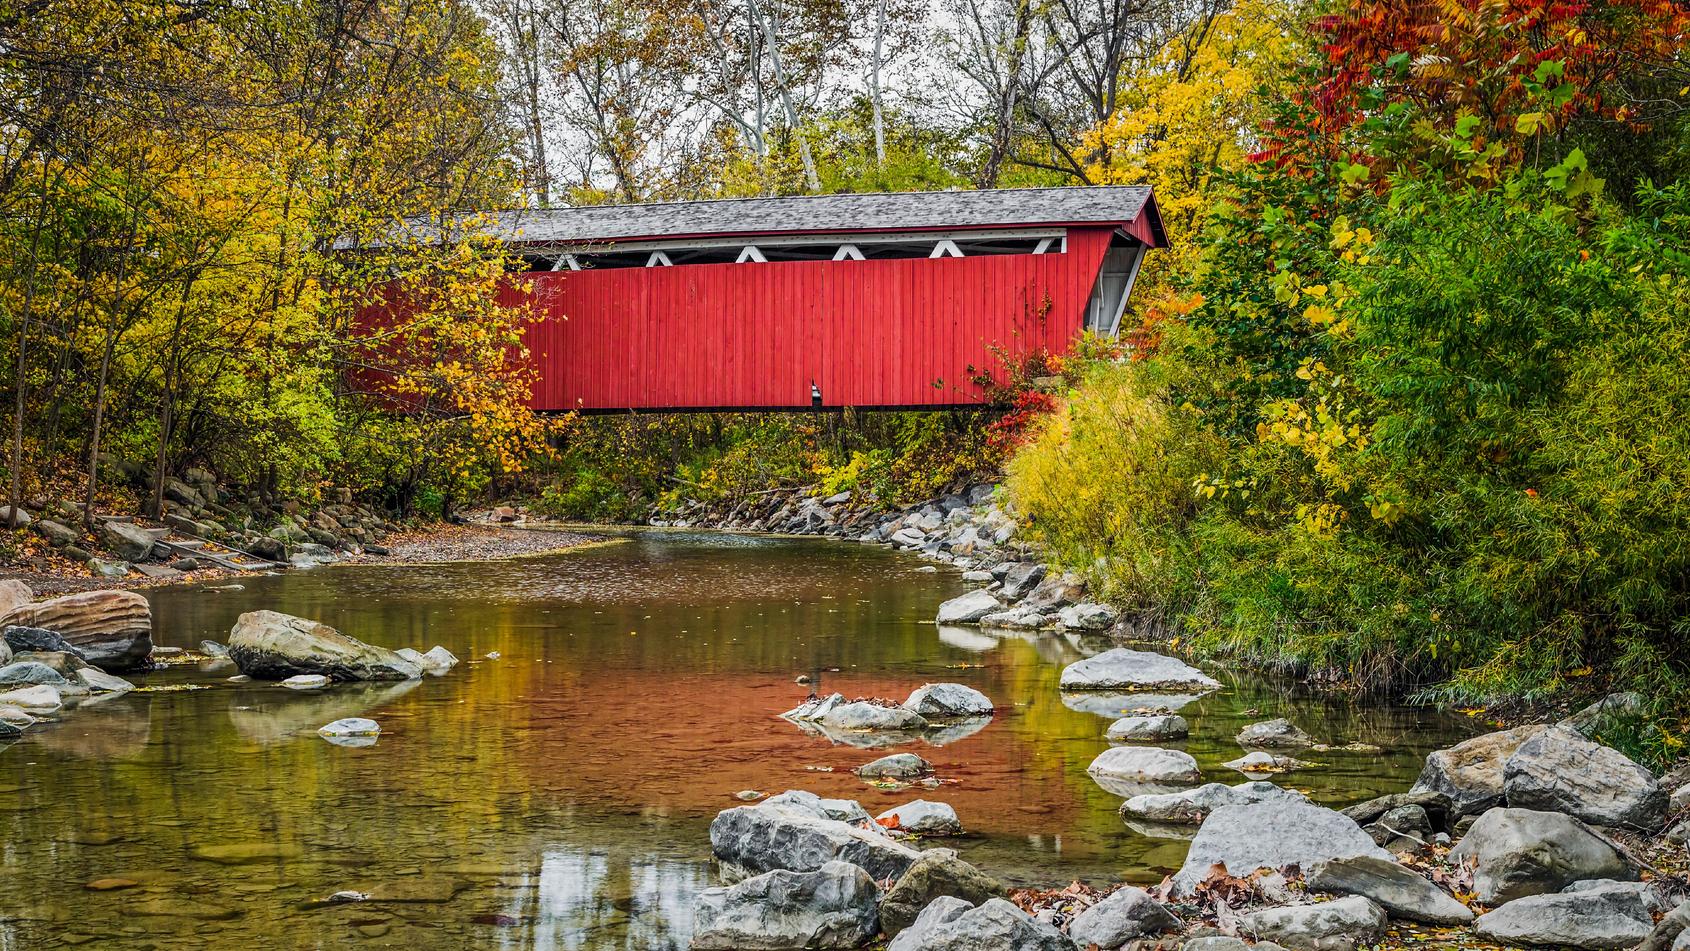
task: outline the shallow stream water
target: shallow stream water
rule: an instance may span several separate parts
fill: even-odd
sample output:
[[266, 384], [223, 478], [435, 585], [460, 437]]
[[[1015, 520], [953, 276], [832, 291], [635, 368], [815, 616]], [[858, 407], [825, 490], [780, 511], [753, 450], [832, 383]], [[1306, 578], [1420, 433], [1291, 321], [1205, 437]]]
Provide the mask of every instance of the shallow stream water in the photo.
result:
[[[239, 591], [180, 585], [151, 591], [158, 644], [188, 647], [224, 638], [240, 612], [266, 608], [314, 618], [384, 647], [444, 645], [466, 662], [439, 679], [302, 693], [182, 667], [135, 678], [153, 688], [68, 712], [0, 753], [0, 951], [86, 945], [103, 948], [684, 949], [695, 892], [714, 884], [707, 824], [741, 789], [801, 789], [859, 800], [873, 814], [918, 797], [951, 802], [970, 833], [950, 844], [983, 869], [1015, 884], [1154, 882], [1181, 863], [1186, 842], [1130, 830], [1116, 812], [1120, 801], [1086, 775], [1119, 704], [1058, 693], [1061, 666], [1110, 645], [1054, 635], [1003, 637], [931, 624], [938, 603], [966, 589], [951, 572], [921, 572], [921, 561], [876, 547], [827, 541], [652, 532], [569, 554], [508, 561], [396, 567], [348, 566], [241, 580]], [[1245, 722], [1285, 715], [1326, 743], [1374, 743], [1383, 752], [1307, 754], [1317, 765], [1279, 779], [1333, 806], [1408, 788], [1426, 753], [1472, 732], [1464, 722], [1433, 711], [1310, 697], [1247, 675], [1210, 668], [1228, 686], [1181, 709], [1193, 732], [1185, 743], [1209, 781], [1244, 781], [1220, 764], [1242, 753], [1231, 738]], [[820, 678], [822, 692], [901, 698], [924, 681], [961, 681], [987, 693], [1001, 710], [985, 728], [950, 743], [901, 745], [935, 763], [940, 789], [879, 790], [849, 771], [886, 752], [830, 742], [776, 718], [808, 695], [797, 675]], [[384, 732], [369, 748], [336, 747], [314, 731], [349, 715], [378, 719]], [[322, 903], [344, 889], [371, 895], [366, 903]]]

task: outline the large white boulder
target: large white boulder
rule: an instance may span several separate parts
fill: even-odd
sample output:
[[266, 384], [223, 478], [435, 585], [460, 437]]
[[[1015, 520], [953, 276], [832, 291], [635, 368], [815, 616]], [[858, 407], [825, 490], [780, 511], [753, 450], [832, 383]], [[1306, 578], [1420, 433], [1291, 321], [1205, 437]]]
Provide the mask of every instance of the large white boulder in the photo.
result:
[[936, 618], [937, 624], [960, 624], [977, 623], [986, 616], [1003, 610], [1004, 606], [994, 595], [982, 589], [972, 591], [947, 601], [940, 605]]
[[421, 669], [392, 650], [364, 643], [322, 623], [267, 610], [240, 614], [228, 640], [228, 653], [243, 673], [256, 679], [285, 680], [298, 675], [322, 675], [337, 681], [402, 680], [421, 677]]
[[1356, 895], [1324, 903], [1266, 909], [1242, 916], [1238, 926], [1240, 933], [1275, 942], [1294, 951], [1353, 951], [1356, 947], [1371, 944], [1383, 937], [1389, 920], [1385, 912], [1370, 900]]
[[1632, 948], [1649, 935], [1654, 926], [1654, 919], [1641, 893], [1620, 883], [1614, 883], [1617, 887], [1592, 888], [1523, 897], [1503, 905], [1478, 918], [1473, 924], [1474, 933], [1484, 939], [1509, 945], [1591, 949], [1595, 951], [1614, 951]]
[[1480, 902], [1496, 906], [1525, 896], [1558, 892], [1574, 882], [1590, 879], [1635, 880], [1638, 872], [1613, 844], [1576, 819], [1562, 814], [1515, 808], [1495, 808], [1480, 816], [1449, 855], [1451, 861], [1474, 863], [1474, 888]]
[[955, 683], [924, 684], [912, 692], [904, 703], [904, 707], [929, 720], [958, 719], [992, 715], [994, 709], [992, 702], [986, 695], [971, 687]]
[[1541, 732], [1522, 743], [1504, 764], [1504, 795], [1510, 807], [1562, 812], [1596, 825], [1628, 827], [1653, 832], [1665, 822], [1668, 795], [1650, 771], [1618, 751], [1591, 741], [1571, 726], [1557, 725]]
[[792, 949], [853, 949], [863, 946], [879, 932], [876, 883], [857, 865], [831, 860], [813, 871], [773, 870], [726, 887], [710, 888], [700, 894], [694, 912], [694, 932], [690, 947], [696, 951], [788, 951]]
[[929, 904], [909, 927], [900, 933], [888, 947], [888, 951], [1075, 951], [1075, 944], [1054, 926], [1037, 920], [1006, 900], [994, 897], [975, 907], [965, 900], [943, 895]]
[[1451, 747], [1429, 754], [1412, 792], [1433, 791], [1443, 793], [1451, 799], [1451, 822], [1466, 815], [1478, 814], [1502, 802], [1504, 789], [1504, 765], [1520, 746], [1545, 728], [1541, 725], [1529, 725], [1475, 737]]
[[1229, 874], [1242, 877], [1260, 868], [1282, 869], [1293, 864], [1305, 869], [1321, 861], [1365, 855], [1388, 859], [1392, 857], [1351, 819], [1335, 811], [1305, 802], [1269, 800], [1253, 803], [1218, 807], [1205, 819], [1189, 849], [1184, 865], [1173, 877], [1173, 893], [1188, 896], [1217, 863], [1224, 866]]
[[917, 851], [875, 829], [865, 828], [832, 818], [821, 799], [805, 791], [792, 791], [757, 804], [723, 810], [710, 825], [712, 849], [719, 860], [734, 869], [755, 875], [774, 870], [814, 871], [831, 861], [846, 861], [864, 868], [875, 880], [898, 878], [920, 857]]
[[1123, 803], [1120, 810], [1123, 817], [1153, 823], [1180, 825], [1199, 825], [1211, 813], [1222, 806], [1271, 801], [1308, 802], [1302, 793], [1264, 781], [1251, 781], [1232, 786], [1221, 783], [1209, 783], [1193, 789], [1172, 793], [1151, 794], [1134, 796]]
[[1221, 686], [1219, 682], [1196, 668], [1168, 655], [1124, 648], [1115, 648], [1068, 665], [1060, 676], [1060, 688], [1064, 690], [1143, 690], [1171, 688], [1209, 690]]
[[1202, 774], [1195, 759], [1182, 751], [1151, 747], [1129, 747], [1112, 747], [1100, 753], [1088, 767], [1088, 774], [1103, 788], [1118, 795], [1127, 796], [1168, 791], [1199, 782]]

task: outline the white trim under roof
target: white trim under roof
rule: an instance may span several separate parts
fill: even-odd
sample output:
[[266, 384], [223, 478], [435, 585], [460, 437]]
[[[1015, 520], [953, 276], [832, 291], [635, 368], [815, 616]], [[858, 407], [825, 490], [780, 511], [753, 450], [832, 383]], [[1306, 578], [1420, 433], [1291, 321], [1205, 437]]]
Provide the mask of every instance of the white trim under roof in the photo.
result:
[[[797, 234], [764, 236], [754, 243], [756, 247], [838, 246], [847, 244], [859, 247], [866, 244], [933, 244], [937, 242], [1066, 239], [1066, 228], [1040, 228], [1036, 229], [992, 229], [933, 232], [928, 231], [837, 234]], [[719, 248], [742, 248], [751, 244], [743, 238], [700, 238], [690, 240], [682, 239], [572, 244], [558, 242], [528, 246], [536, 253], [565, 248], [576, 253], [629, 253], [684, 250], [692, 251]]]

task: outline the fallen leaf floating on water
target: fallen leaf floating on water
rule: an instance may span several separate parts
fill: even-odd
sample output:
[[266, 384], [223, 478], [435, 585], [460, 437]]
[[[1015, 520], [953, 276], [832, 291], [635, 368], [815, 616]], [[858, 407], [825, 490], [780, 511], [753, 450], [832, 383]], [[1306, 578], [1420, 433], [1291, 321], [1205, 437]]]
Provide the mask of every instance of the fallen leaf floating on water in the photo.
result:
[[180, 692], [211, 689], [209, 685], [197, 684], [172, 684], [170, 685], [153, 685], [141, 686], [134, 688], [133, 693], [149, 693]]

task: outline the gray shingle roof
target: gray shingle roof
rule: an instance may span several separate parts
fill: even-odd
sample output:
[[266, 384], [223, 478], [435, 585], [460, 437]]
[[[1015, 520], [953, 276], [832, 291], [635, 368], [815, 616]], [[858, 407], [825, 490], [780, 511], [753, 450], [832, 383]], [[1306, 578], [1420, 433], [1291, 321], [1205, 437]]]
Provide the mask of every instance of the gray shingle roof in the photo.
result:
[[[1125, 224], [1138, 219], [1151, 199], [1151, 188], [1142, 186], [1089, 186], [965, 191], [843, 194], [556, 208], [491, 213], [493, 233], [513, 244], [585, 243], [623, 240], [827, 232], [847, 232], [1014, 227], [1066, 224]], [[416, 236], [428, 241], [434, 229], [426, 226]]]

